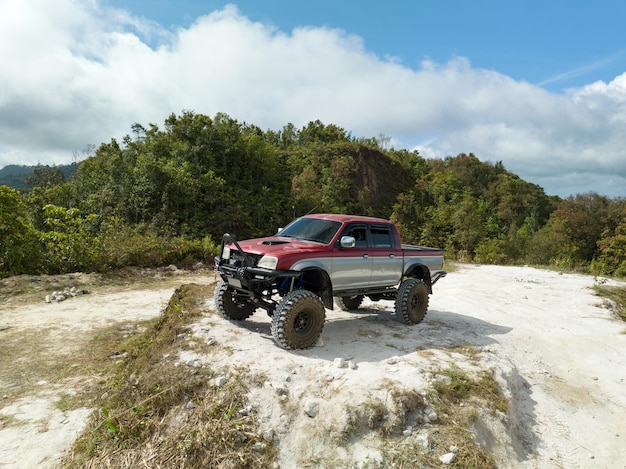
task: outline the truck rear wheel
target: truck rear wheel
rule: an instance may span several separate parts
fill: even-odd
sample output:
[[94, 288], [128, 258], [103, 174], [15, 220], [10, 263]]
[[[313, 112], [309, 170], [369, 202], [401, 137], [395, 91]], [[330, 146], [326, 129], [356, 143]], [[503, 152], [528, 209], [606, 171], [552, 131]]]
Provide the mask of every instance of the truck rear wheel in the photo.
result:
[[424, 318], [427, 312], [429, 300], [429, 292], [427, 286], [422, 280], [411, 278], [402, 282], [398, 289], [395, 306], [395, 312], [399, 320], [410, 325], [420, 323]]
[[239, 321], [247, 319], [249, 317], [255, 312], [256, 308], [254, 304], [244, 301], [239, 301], [236, 296], [234, 291], [230, 289], [227, 283], [222, 280], [220, 281], [215, 289], [214, 299], [217, 310], [226, 318]]
[[323, 328], [325, 320], [325, 309], [320, 297], [311, 291], [305, 290], [295, 290], [286, 294], [279, 303], [272, 318], [271, 331], [274, 338], [279, 345], [286, 349], [304, 349], [312, 347], [317, 341]]
[[342, 309], [347, 311], [354, 310], [359, 308], [364, 298], [361, 294], [356, 296], [352, 296], [336, 297], [335, 300], [338, 306]]

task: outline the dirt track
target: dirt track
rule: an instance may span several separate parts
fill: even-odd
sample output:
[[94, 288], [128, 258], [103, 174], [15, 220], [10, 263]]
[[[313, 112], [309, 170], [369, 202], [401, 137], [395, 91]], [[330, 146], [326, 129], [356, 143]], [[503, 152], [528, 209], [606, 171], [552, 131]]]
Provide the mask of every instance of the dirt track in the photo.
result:
[[[508, 415], [498, 421], [485, 418], [477, 428], [477, 439], [492, 452], [500, 467], [525, 468], [626, 468], [626, 334], [626, 324], [615, 319], [591, 290], [595, 278], [520, 267], [462, 266], [437, 284], [425, 322], [412, 328], [394, 320], [392, 302], [369, 303], [361, 315], [329, 310], [320, 346], [304, 351], [288, 352], [278, 348], [270, 338], [269, 319], [261, 310], [241, 326], [209, 316], [195, 326], [195, 334], [229, 346], [228, 355], [210, 358], [212, 366], [246, 365], [267, 375], [269, 385], [252, 393], [250, 398], [259, 411], [260, 422], [280, 439], [280, 468], [301, 467], [303, 458], [329, 457], [342, 462], [374, 461], [380, 456], [373, 441], [363, 441], [341, 448], [330, 447], [321, 430], [341, 424], [335, 420], [349, 404], [373, 397], [390, 383], [417, 388], [429, 385], [429, 370], [454, 362], [463, 367], [463, 355], [456, 353], [459, 347], [475, 347], [480, 353], [480, 364], [495, 369], [502, 388], [510, 399]], [[0, 339], [47, 330], [56, 347], [72, 348], [72, 340], [105, 323], [157, 316], [177, 285], [191, 281], [210, 285], [215, 279], [210, 275], [179, 275], [153, 286], [93, 288], [91, 294], [48, 305], [41, 294], [14, 297], [0, 304]], [[14, 390], [10, 372], [2, 373], [0, 395], [19, 392], [20, 398], [6, 399], [0, 411], [0, 468], [51, 467], [84, 424], [88, 409], [60, 412], [53, 404], [61, 389], [40, 382], [33, 389]], [[291, 415], [287, 415], [277, 396], [286, 387], [289, 392]], [[314, 420], [302, 412], [304, 404], [316, 402], [320, 410]], [[338, 357], [355, 366], [337, 368]], [[3, 370], [10, 370], [13, 364], [1, 362]]]

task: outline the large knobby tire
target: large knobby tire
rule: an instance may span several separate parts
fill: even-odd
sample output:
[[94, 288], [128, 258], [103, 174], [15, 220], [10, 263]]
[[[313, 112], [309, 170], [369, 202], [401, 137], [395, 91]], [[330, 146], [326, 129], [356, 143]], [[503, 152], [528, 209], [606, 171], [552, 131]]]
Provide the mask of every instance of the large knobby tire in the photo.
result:
[[243, 301], [238, 301], [236, 296], [234, 290], [230, 289], [228, 284], [222, 280], [220, 281], [215, 289], [215, 294], [214, 299], [217, 310], [226, 318], [239, 321], [244, 320], [251, 316], [256, 311], [256, 306], [251, 303]]
[[278, 304], [272, 318], [271, 331], [274, 338], [279, 345], [286, 349], [304, 349], [312, 347], [317, 341], [322, 331], [325, 320], [325, 309], [321, 299], [317, 294], [307, 290], [294, 290], [285, 295]]
[[427, 286], [422, 280], [411, 278], [402, 282], [398, 290], [395, 305], [395, 311], [397, 318], [406, 324], [412, 325], [420, 323], [426, 315], [429, 301], [429, 292]]
[[355, 310], [359, 308], [364, 298], [363, 295], [356, 295], [358, 296], [353, 296], [335, 297], [335, 301], [338, 307], [344, 310], [348, 311]]

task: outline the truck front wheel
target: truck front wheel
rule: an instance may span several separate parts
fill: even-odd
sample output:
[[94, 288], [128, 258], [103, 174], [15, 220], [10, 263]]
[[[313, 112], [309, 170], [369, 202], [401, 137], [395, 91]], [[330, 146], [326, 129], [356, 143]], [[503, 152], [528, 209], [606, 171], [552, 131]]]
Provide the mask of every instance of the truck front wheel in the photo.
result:
[[237, 298], [234, 291], [230, 289], [227, 283], [221, 280], [215, 290], [215, 294], [214, 299], [217, 310], [225, 317], [229, 319], [241, 321], [246, 319], [254, 313], [256, 309], [255, 305], [246, 301], [242, 301]]
[[325, 320], [325, 309], [320, 297], [311, 291], [305, 290], [295, 290], [286, 294], [278, 304], [272, 318], [271, 331], [274, 338], [279, 345], [286, 349], [304, 349], [312, 347], [317, 341], [323, 328]]
[[429, 294], [427, 286], [422, 280], [411, 278], [402, 282], [398, 289], [395, 306], [395, 312], [398, 318], [406, 324], [418, 324], [423, 320], [427, 312], [429, 300]]

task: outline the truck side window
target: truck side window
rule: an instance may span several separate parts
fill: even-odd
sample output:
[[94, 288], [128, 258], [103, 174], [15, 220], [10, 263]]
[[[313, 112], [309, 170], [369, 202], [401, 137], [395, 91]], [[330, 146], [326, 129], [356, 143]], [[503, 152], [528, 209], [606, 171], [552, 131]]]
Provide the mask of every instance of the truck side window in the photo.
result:
[[393, 248], [393, 240], [391, 228], [386, 226], [375, 226], [370, 226], [370, 230], [372, 241], [372, 247], [377, 248]]
[[360, 248], [367, 248], [368, 244], [367, 239], [367, 228], [364, 226], [360, 226], [355, 226], [349, 227], [343, 235], [348, 236], [354, 237], [356, 239], [356, 243], [355, 247]]

